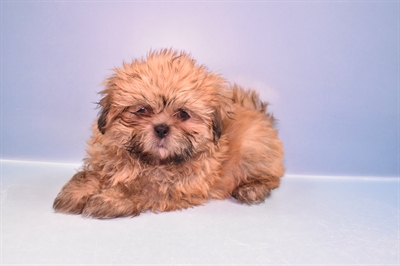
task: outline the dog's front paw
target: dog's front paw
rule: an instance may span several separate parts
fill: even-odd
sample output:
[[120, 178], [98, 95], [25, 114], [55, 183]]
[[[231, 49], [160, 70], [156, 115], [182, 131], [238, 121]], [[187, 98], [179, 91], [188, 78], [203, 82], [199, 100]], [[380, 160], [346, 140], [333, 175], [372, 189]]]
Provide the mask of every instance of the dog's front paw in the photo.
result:
[[83, 209], [82, 215], [86, 217], [90, 217], [102, 219], [114, 218], [116, 217], [137, 216], [141, 213], [136, 209], [131, 200], [123, 198], [116, 198], [106, 194], [107, 193], [99, 193], [101, 194], [94, 195], [90, 197]]
[[90, 196], [99, 192], [100, 191], [98, 182], [98, 178], [96, 174], [91, 173], [84, 171], [80, 171], [75, 174], [71, 179], [61, 190], [54, 201], [53, 205], [54, 211], [59, 212], [73, 214], [81, 214], [84, 207], [87, 201]]
[[252, 183], [244, 184], [238, 187], [233, 191], [232, 196], [238, 200], [239, 202], [249, 204], [257, 204], [263, 202], [265, 199], [269, 194], [271, 190], [270, 188], [269, 188], [265, 185], [258, 182], [254, 182]]
[[84, 207], [87, 201], [88, 197], [89, 196], [81, 196], [67, 191], [63, 191], [58, 194], [58, 195], [54, 201], [53, 205], [53, 209], [57, 212], [72, 214], [81, 214]]

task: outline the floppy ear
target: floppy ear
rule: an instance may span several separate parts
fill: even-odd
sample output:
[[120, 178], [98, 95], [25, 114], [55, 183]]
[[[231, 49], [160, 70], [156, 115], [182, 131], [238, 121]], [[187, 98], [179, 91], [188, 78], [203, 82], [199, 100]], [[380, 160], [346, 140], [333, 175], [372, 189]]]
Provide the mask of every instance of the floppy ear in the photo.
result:
[[97, 122], [98, 130], [103, 134], [105, 134], [106, 128], [108, 124], [113, 118], [113, 114], [116, 111], [112, 112], [111, 107], [111, 101], [110, 97], [107, 93], [106, 91], [102, 91], [101, 94], [106, 94], [106, 96], [102, 98], [98, 104], [98, 105], [101, 109], [100, 108], [99, 116]]
[[216, 109], [213, 114], [212, 124], [213, 138], [214, 144], [217, 144], [219, 139], [220, 139], [222, 132], [223, 121], [221, 115], [220, 111], [217, 109]]
[[98, 127], [99, 131], [103, 134], [105, 133], [105, 129], [107, 122], [107, 117], [109, 112], [110, 106], [111, 105], [107, 105], [103, 107], [101, 107], [100, 115], [97, 122]]
[[97, 122], [98, 130], [103, 134], [105, 134], [106, 129], [109, 124], [117, 115], [117, 110], [113, 107], [112, 102], [112, 98], [111, 96], [114, 89], [115, 91], [116, 85], [116, 75], [113, 75], [104, 81], [103, 84], [105, 85], [105, 89], [99, 92], [99, 94], [103, 96], [101, 100], [98, 102], [98, 106], [100, 109], [98, 118]]

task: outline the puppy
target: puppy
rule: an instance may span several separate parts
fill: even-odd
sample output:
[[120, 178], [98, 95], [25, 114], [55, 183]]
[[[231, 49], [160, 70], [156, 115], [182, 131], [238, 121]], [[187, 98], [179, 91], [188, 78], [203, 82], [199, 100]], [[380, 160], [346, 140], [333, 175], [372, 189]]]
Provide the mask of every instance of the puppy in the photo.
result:
[[158, 212], [178, 210], [202, 204], [211, 199], [224, 199], [232, 196], [242, 203], [255, 204], [262, 203], [272, 189], [277, 188], [284, 173], [282, 144], [277, 135], [277, 131], [273, 128], [274, 118], [266, 112], [266, 103], [261, 101], [255, 91], [245, 90], [235, 85], [231, 86], [220, 76], [207, 70], [204, 66], [198, 65], [188, 54], [170, 49], [150, 52], [146, 59], [136, 60], [129, 64], [124, 63], [122, 68], [115, 69], [115, 73], [105, 81], [105, 88], [101, 93], [103, 97], [99, 103], [100, 109], [99, 116], [93, 127], [93, 133], [88, 143], [87, 154], [83, 166], [61, 190], [52, 205], [57, 213], [80, 214], [87, 217], [106, 218], [129, 216], [136, 216], [147, 210]]

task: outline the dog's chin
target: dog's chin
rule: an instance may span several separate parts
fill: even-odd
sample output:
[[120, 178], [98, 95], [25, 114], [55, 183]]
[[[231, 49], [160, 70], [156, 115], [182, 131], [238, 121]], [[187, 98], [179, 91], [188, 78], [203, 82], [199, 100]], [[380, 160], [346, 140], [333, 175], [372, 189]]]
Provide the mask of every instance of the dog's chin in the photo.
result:
[[160, 159], [163, 160], [164, 160], [170, 156], [170, 152], [169, 151], [166, 147], [162, 146], [158, 147], [158, 150], [156, 151], [159, 156]]
[[150, 137], [146, 136], [142, 137], [137, 135], [133, 135], [130, 139], [125, 145], [126, 150], [129, 152], [132, 157], [146, 164], [151, 165], [179, 164], [187, 162], [196, 154], [196, 149], [191, 141], [183, 138], [178, 141], [167, 137], [162, 139], [151, 136]]
[[151, 165], [158, 165], [175, 164], [179, 164], [184, 163], [190, 160], [192, 154], [189, 150], [185, 150], [182, 152], [172, 152], [167, 146], [161, 145], [154, 148], [153, 146], [151, 150], [145, 151], [141, 150], [137, 150], [131, 154], [134, 158], [146, 164]]
[[168, 147], [167, 141], [164, 139], [155, 139], [157, 140], [153, 140], [153, 144], [149, 147], [150, 153], [153, 154], [154, 158], [157, 158], [162, 161], [162, 160], [166, 160], [167, 158], [171, 156], [171, 147]]

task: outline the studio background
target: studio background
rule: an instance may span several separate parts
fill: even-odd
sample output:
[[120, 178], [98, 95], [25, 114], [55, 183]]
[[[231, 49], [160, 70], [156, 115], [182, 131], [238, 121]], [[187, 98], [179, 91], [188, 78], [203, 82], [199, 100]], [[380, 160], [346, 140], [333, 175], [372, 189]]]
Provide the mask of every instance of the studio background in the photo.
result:
[[14, 160], [80, 163], [85, 153], [86, 141], [90, 135], [90, 127], [97, 114], [96, 103], [100, 99], [97, 93], [102, 90], [102, 81], [112, 73], [112, 68], [121, 66], [122, 62], [145, 56], [150, 49], [173, 48], [190, 52], [197, 61], [231, 81], [258, 90], [263, 100], [270, 102], [269, 109], [278, 119], [279, 135], [285, 146], [285, 163], [288, 175], [399, 176], [399, 1], [333, 1], [197, 2], [69, 2], [1, 1], [1, 160]]

